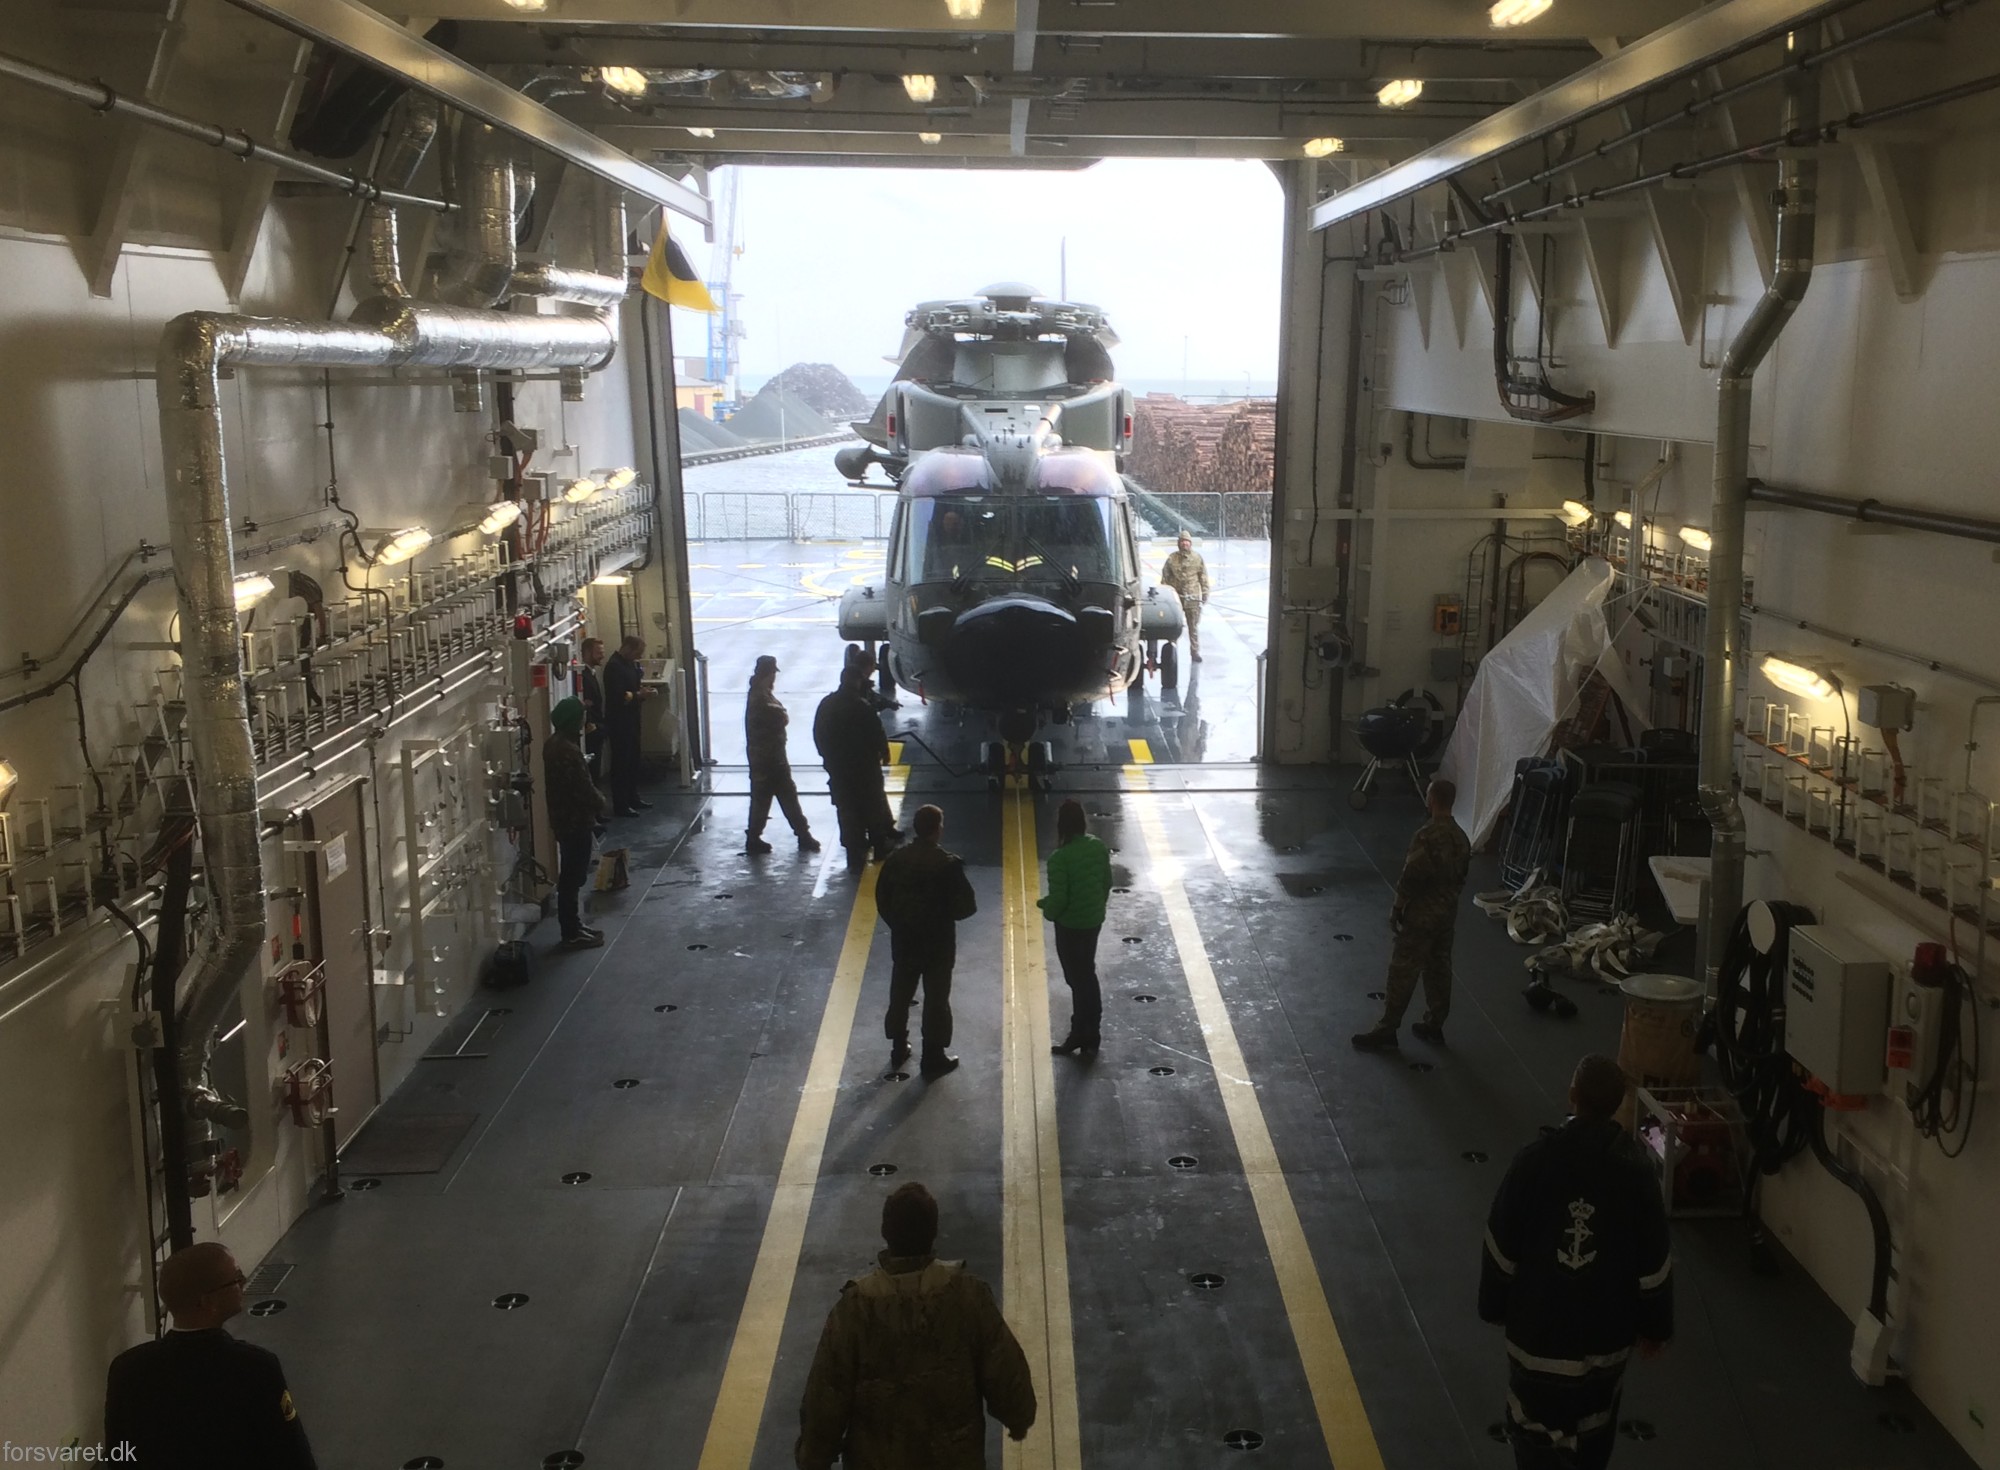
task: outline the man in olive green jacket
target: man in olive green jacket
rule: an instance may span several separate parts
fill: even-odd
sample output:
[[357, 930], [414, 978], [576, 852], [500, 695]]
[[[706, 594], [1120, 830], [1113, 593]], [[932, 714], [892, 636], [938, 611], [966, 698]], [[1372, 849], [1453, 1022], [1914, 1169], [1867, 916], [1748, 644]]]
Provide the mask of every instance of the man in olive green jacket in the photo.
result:
[[1065, 982], [1072, 991], [1073, 1018], [1066, 1039], [1051, 1048], [1056, 1055], [1069, 1055], [1079, 1050], [1094, 1055], [1100, 1046], [1101, 994], [1095, 963], [1096, 946], [1106, 913], [1112, 881], [1108, 849], [1103, 842], [1088, 833], [1086, 817], [1080, 803], [1067, 799], [1058, 811], [1058, 846], [1048, 858], [1049, 893], [1038, 904], [1055, 928], [1056, 949]]
[[1037, 1402], [1026, 1357], [997, 1307], [990, 1288], [956, 1262], [938, 1261], [932, 1253], [938, 1226], [937, 1204], [923, 1185], [911, 1182], [892, 1193], [883, 1207], [880, 1269], [846, 1284], [828, 1317], [808, 1376], [795, 1455], [797, 1470], [830, 1470], [837, 1456], [846, 1470], [985, 1470], [985, 1414], [992, 1414], [1017, 1442], [1025, 1438], [1037, 1415]]

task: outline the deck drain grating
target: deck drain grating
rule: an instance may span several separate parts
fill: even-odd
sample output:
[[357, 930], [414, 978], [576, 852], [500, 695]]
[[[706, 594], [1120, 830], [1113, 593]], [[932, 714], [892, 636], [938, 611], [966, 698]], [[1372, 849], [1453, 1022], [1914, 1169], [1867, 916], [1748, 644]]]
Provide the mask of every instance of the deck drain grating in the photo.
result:
[[1160, 1065], [1148, 1069], [1150, 1075], [1160, 1077], [1175, 1075], [1175, 1069], [1170, 1066]]
[[1489, 1161], [1489, 1156], [1486, 1152], [1478, 1150], [1466, 1150], [1459, 1155], [1463, 1161], [1473, 1164], [1483, 1164]]
[[907, 1071], [896, 1070], [882, 1074], [882, 1080], [887, 1081], [900, 1082], [909, 1080], [910, 1075]]
[[543, 1470], [575, 1470], [586, 1462], [583, 1452], [575, 1450], [567, 1450], [545, 1456], [542, 1461]]
[[273, 1316], [286, 1310], [287, 1304], [284, 1300], [276, 1298], [266, 1298], [251, 1305], [248, 1309], [250, 1315], [260, 1317]]
[[1233, 1429], [1223, 1436], [1223, 1444], [1232, 1450], [1251, 1451], [1260, 1449], [1264, 1443], [1264, 1438], [1259, 1432], [1248, 1429]]
[[666, 1003], [655, 1005], [654, 1010], [657, 1013], [669, 1013], [679, 1010], [678, 1004]]
[[1199, 1161], [1195, 1156], [1185, 1155], [1170, 1156], [1167, 1161], [1169, 1166], [1177, 1170], [1191, 1170], [1197, 1167]]
[[868, 1171], [870, 1175], [878, 1177], [885, 1177], [895, 1174], [899, 1167], [892, 1163], [883, 1162], [870, 1165]]
[[1190, 1284], [1200, 1290], [1217, 1290], [1225, 1284], [1225, 1279], [1222, 1275], [1211, 1272], [1196, 1272], [1187, 1277]]
[[579, 1185], [589, 1182], [593, 1176], [589, 1171], [573, 1171], [565, 1173], [561, 1176], [561, 1182], [566, 1185]]
[[403, 1463], [402, 1470], [445, 1470], [445, 1461], [439, 1457], [426, 1455], [415, 1457]]
[[382, 1182], [379, 1178], [371, 1176], [364, 1176], [350, 1181], [346, 1187], [353, 1191], [369, 1191], [379, 1188]]
[[1139, 993], [1132, 997], [1133, 1002], [1139, 1004], [1151, 1004], [1157, 1002], [1157, 997], [1148, 993]]
[[494, 1298], [491, 1305], [496, 1309], [506, 1311], [516, 1310], [528, 1304], [530, 1299], [527, 1294], [515, 1292], [503, 1294]]
[[640, 1086], [640, 1079], [634, 1078], [621, 1078], [615, 1080], [613, 1084], [614, 1088], [620, 1090], [628, 1090]]
[[1650, 1420], [1634, 1418], [1621, 1421], [1618, 1432], [1635, 1441], [1651, 1441], [1658, 1437], [1657, 1429]]
[[295, 1268], [292, 1263], [267, 1262], [251, 1272], [244, 1282], [243, 1291], [247, 1296], [266, 1296], [275, 1294], [279, 1287]]

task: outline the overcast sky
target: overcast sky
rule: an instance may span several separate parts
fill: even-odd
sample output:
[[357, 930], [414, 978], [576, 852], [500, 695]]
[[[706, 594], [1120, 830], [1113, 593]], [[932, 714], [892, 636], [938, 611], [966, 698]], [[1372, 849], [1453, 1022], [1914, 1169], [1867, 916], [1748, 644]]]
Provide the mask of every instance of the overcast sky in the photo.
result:
[[[804, 168], [740, 168], [735, 288], [743, 297], [742, 375], [752, 385], [796, 361], [830, 361], [851, 374], [888, 375], [907, 309], [921, 300], [963, 296], [999, 280], [1022, 280], [1051, 297], [1058, 295], [1061, 242], [1067, 236], [1069, 297], [1103, 306], [1124, 343], [1114, 354], [1121, 378], [1172, 381], [1186, 374], [1195, 381], [1276, 378], [1282, 200], [1276, 178], [1260, 161], [1109, 160], [1078, 172]], [[705, 338], [701, 317], [675, 312], [676, 354], [700, 355]], [[698, 236], [680, 236], [696, 268], [712, 276], [721, 266]]]

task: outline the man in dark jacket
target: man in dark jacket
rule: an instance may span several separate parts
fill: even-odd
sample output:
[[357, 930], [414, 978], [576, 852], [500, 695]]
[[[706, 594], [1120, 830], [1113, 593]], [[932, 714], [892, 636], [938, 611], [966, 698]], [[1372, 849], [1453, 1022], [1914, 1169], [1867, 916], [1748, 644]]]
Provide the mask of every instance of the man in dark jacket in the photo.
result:
[[245, 1278], [228, 1250], [216, 1242], [203, 1242], [177, 1250], [160, 1270], [159, 1294], [172, 1316], [173, 1328], [160, 1339], [130, 1348], [113, 1359], [107, 1378], [104, 1441], [111, 1455], [130, 1444], [128, 1463], [145, 1470], [316, 1470], [316, 1463], [277, 1357], [266, 1349], [234, 1339], [221, 1325], [243, 1309]]
[[1360, 1050], [1396, 1050], [1400, 1023], [1421, 977], [1427, 1002], [1424, 1018], [1412, 1026], [1413, 1035], [1440, 1045], [1451, 999], [1453, 942], [1459, 897], [1469, 870], [1471, 843], [1452, 815], [1457, 790], [1453, 783], [1439, 778], [1430, 783], [1427, 793], [1429, 819], [1415, 834], [1408, 848], [1391, 914], [1391, 927], [1395, 936], [1382, 1014], [1374, 1029], [1353, 1035], [1352, 1044]]
[[957, 1068], [960, 1060], [949, 1054], [953, 1022], [950, 1004], [956, 922], [974, 915], [977, 903], [960, 858], [941, 847], [943, 812], [933, 804], [920, 807], [913, 822], [917, 840], [893, 853], [882, 863], [875, 894], [877, 909], [890, 931], [892, 968], [885, 1034], [892, 1044], [890, 1066], [893, 1071], [909, 1059], [908, 1014], [920, 984], [923, 990], [921, 1075], [932, 1080]]
[[606, 704], [604, 726], [611, 764], [610, 779], [612, 809], [619, 816], [630, 816], [653, 805], [638, 795], [638, 770], [640, 758], [641, 706], [651, 693], [643, 685], [643, 672], [639, 660], [644, 651], [644, 640], [636, 635], [626, 637], [605, 665], [603, 684]]
[[1625, 1078], [1613, 1060], [1593, 1054], [1579, 1064], [1569, 1090], [1573, 1116], [1562, 1128], [1523, 1149], [1508, 1170], [1491, 1209], [1484, 1245], [1478, 1304], [1481, 1320], [1505, 1326], [1509, 1365], [1507, 1425], [1519, 1470], [1598, 1470], [1607, 1465], [1614, 1442], [1622, 1375], [1635, 1347], [1644, 1358], [1656, 1355], [1673, 1333], [1669, 1230], [1659, 1184], [1647, 1158], [1613, 1118], [1624, 1098]]
[[772, 852], [771, 844], [761, 839], [775, 798], [804, 852], [818, 852], [822, 845], [813, 837], [800, 804], [787, 753], [788, 713], [773, 691], [779, 667], [774, 656], [764, 654], [756, 660], [746, 700], [745, 728], [750, 784], [750, 807], [746, 851], [754, 856]]
[[581, 924], [580, 893], [590, 867], [593, 830], [603, 818], [604, 800], [591, 776], [578, 740], [586, 717], [581, 701], [573, 697], [560, 701], [551, 711], [552, 732], [543, 753], [545, 806], [558, 853], [557, 897], [562, 947], [576, 949], [602, 946], [602, 933]]
[[604, 640], [593, 637], [584, 640], [580, 647], [581, 665], [577, 674], [576, 691], [585, 708], [585, 720], [582, 744], [593, 781], [602, 781], [602, 754], [605, 730], [605, 704], [603, 687], [598, 671], [605, 661]]
[[923, 1185], [910, 1182], [892, 1193], [883, 1207], [880, 1269], [846, 1284], [823, 1329], [801, 1405], [801, 1432], [794, 1451], [797, 1470], [829, 1470], [838, 1457], [846, 1470], [983, 1470], [986, 1413], [1004, 1425], [1015, 1442], [1023, 1440], [1036, 1419], [1037, 1403], [1027, 1359], [984, 1282], [964, 1270], [963, 1262], [939, 1261], [932, 1254], [938, 1226], [937, 1204]]
[[828, 775], [829, 793], [836, 810], [841, 844], [846, 851], [850, 868], [864, 868], [871, 845], [880, 860], [898, 838], [890, 821], [883, 772], [889, 753], [887, 740], [870, 696], [866, 674], [850, 666], [843, 674], [839, 688], [820, 703], [814, 720], [814, 740]]

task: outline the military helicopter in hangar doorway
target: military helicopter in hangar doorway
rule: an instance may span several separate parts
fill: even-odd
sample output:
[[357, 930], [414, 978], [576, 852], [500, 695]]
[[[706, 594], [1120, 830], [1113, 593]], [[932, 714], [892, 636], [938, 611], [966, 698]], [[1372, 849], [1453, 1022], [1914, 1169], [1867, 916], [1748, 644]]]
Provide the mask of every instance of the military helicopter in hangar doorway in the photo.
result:
[[1114, 381], [1110, 349], [1118, 339], [1097, 306], [1046, 300], [1028, 286], [1002, 282], [965, 299], [921, 303], [908, 313], [898, 373], [869, 420], [853, 426], [866, 442], [836, 452], [836, 468], [859, 486], [879, 464], [896, 496], [882, 585], [850, 588], [838, 608], [839, 636], [866, 649], [885, 695], [897, 689], [991, 714], [997, 739], [982, 743], [981, 764], [992, 784], [1019, 772], [1035, 782], [1053, 768], [1052, 746], [1034, 738], [1045, 721], [1067, 722], [1074, 706], [1115, 697], [1156, 669], [1165, 685], [1176, 683], [1175, 644], [1185, 627], [1177, 597], [1143, 583], [1131, 499], [1119, 468], [1132, 436], [1133, 395]]

